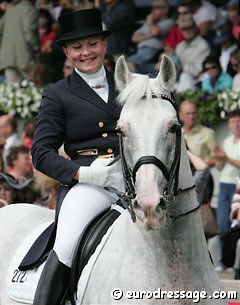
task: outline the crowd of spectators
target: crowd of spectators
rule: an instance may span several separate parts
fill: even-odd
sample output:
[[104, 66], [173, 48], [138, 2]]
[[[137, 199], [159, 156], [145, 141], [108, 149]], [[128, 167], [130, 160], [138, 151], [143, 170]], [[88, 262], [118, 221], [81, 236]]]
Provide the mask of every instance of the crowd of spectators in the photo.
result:
[[[59, 35], [59, 27], [57, 19], [60, 15], [75, 10], [97, 7], [101, 10], [104, 27], [113, 33], [108, 40], [108, 54], [115, 62], [119, 55], [124, 54], [132, 71], [142, 73], [152, 74], [157, 72], [163, 54], [168, 54], [173, 58], [178, 70], [178, 79], [176, 85], [176, 91], [201, 88], [206, 78], [214, 85], [217, 79], [211, 78], [203, 63], [208, 55], [214, 56], [218, 59], [220, 64], [215, 74], [228, 73], [231, 80], [238, 73], [234, 62], [239, 51], [239, 39], [240, 27], [239, 4], [237, 0], [224, 1], [186, 0], [175, 1], [171, 0], [87, 0], [60, 0], [56, 1], [44, 0], [9, 0], [0, 2], [1, 19], [0, 26], [0, 69], [2, 73], [2, 78], [10, 82], [15, 82], [24, 79], [34, 80], [35, 65], [37, 65], [40, 74], [42, 69], [43, 79], [39, 84], [43, 86], [50, 82], [54, 82], [63, 77], [63, 68], [65, 57], [61, 48], [54, 44]], [[218, 86], [213, 86], [214, 90], [225, 89]], [[236, 57], [231, 59], [234, 52]], [[232, 82], [229, 86], [233, 86]]]
[[[25, 79], [31, 81], [38, 87], [42, 88], [49, 83], [54, 82], [72, 73], [73, 66], [70, 60], [66, 59], [61, 47], [57, 46], [55, 42], [59, 36], [59, 25], [57, 21], [58, 17], [74, 10], [86, 9], [95, 7], [101, 9], [104, 28], [111, 31], [112, 35], [108, 39], [108, 50], [105, 63], [107, 69], [114, 71], [115, 63], [119, 55], [125, 55], [129, 68], [133, 72], [150, 74], [155, 75], [158, 71], [163, 54], [170, 56], [174, 61], [177, 71], [176, 92], [181, 92], [189, 89], [194, 91], [200, 88], [210, 93], [215, 93], [229, 88], [240, 92], [240, 9], [238, 0], [222, 1], [188, 0], [62, 0], [55, 1], [46, 0], [0, 0], [0, 81], [5, 81], [10, 83], [19, 82]], [[32, 165], [30, 152], [35, 125], [35, 118], [28, 118], [21, 126], [17, 126], [17, 119], [6, 113], [0, 117], [0, 207], [19, 202], [26, 202], [38, 204], [54, 209], [56, 204], [56, 198], [58, 182], [36, 171]], [[189, 156], [193, 164], [196, 157], [205, 166], [196, 167], [197, 171], [204, 169], [207, 173], [208, 179], [212, 179], [209, 169], [216, 165], [212, 159], [213, 154], [217, 158], [224, 158], [230, 162], [230, 157], [224, 143], [223, 148], [215, 148], [216, 141], [214, 131], [196, 124], [196, 107], [189, 101], [185, 101], [180, 108], [180, 117], [184, 126], [183, 130], [184, 136], [189, 152]], [[224, 213], [220, 208], [218, 218], [221, 231], [226, 232], [231, 226], [228, 216], [231, 206], [230, 196]], [[234, 173], [239, 173], [240, 163], [229, 165], [234, 167]], [[234, 182], [236, 177], [232, 177], [231, 184], [231, 197], [235, 190]], [[240, 128], [239, 124], [230, 129], [238, 135]], [[220, 202], [224, 197], [224, 185], [222, 185]], [[208, 135], [205, 144], [201, 142], [202, 137]], [[67, 157], [62, 149], [59, 153]], [[238, 272], [240, 268], [239, 261]]]
[[31, 151], [33, 135], [36, 124], [35, 118], [31, 118], [27, 119], [23, 122], [22, 126], [17, 128], [17, 119], [10, 115], [2, 115], [0, 118], [0, 137], [1, 141], [0, 170], [0, 207], [8, 205], [6, 204], [23, 203], [33, 203], [49, 207], [50, 208], [55, 208], [56, 200], [56, 195], [58, 184], [57, 182], [38, 172], [33, 168], [30, 149]]

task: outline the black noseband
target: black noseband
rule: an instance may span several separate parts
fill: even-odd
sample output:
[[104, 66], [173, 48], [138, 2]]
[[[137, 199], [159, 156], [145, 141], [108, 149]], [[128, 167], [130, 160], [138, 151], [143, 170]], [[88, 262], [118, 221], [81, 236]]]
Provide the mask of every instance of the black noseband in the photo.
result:
[[135, 184], [136, 176], [136, 174], [141, 165], [146, 164], [153, 164], [157, 166], [162, 172], [167, 181], [166, 188], [165, 186], [164, 193], [165, 197], [169, 197], [169, 198], [177, 195], [178, 186], [179, 170], [180, 165], [181, 147], [181, 130], [179, 126], [176, 131], [176, 137], [175, 148], [174, 159], [169, 171], [163, 162], [155, 156], [143, 156], [138, 159], [134, 167], [132, 172], [132, 176], [133, 184]]
[[135, 165], [133, 169], [133, 173], [132, 174], [134, 183], [135, 183], [136, 177], [136, 173], [140, 167], [141, 165], [146, 164], [153, 164], [155, 165], [161, 170], [165, 177], [168, 182], [170, 178], [170, 174], [168, 170], [162, 161], [157, 158], [158, 157], [152, 156], [143, 156], [139, 158]]

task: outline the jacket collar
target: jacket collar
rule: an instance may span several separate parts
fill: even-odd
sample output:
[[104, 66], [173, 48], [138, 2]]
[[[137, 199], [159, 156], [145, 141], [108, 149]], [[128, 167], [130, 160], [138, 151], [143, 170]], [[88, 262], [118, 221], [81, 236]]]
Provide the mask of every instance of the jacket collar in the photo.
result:
[[87, 83], [74, 71], [71, 75], [70, 74], [68, 85], [69, 83], [69, 90], [74, 94], [78, 96], [88, 102], [92, 104], [118, 119], [120, 114], [121, 108], [121, 106], [116, 103], [116, 99], [117, 93], [114, 80], [113, 73], [106, 71], [106, 75], [109, 87], [108, 103], [105, 103], [105, 102], [93, 89], [89, 87]]

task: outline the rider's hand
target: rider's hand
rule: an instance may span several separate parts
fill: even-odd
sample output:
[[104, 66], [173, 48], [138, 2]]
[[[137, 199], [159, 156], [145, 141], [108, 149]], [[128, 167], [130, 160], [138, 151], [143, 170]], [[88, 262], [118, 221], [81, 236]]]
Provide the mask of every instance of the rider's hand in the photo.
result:
[[112, 161], [113, 163], [113, 158], [106, 159], [102, 158], [98, 158], [89, 166], [81, 166], [80, 169], [80, 173], [79, 182], [89, 183], [104, 187], [110, 187], [116, 190], [120, 191], [124, 191], [124, 185], [121, 164], [121, 160], [119, 160], [111, 165]]

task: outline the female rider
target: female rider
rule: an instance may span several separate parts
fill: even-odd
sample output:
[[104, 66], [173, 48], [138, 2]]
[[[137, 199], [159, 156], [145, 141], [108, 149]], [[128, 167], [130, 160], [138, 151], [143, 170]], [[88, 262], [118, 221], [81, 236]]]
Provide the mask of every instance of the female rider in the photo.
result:
[[[110, 186], [118, 190], [122, 189], [122, 180], [121, 165], [117, 162], [112, 164], [113, 156], [118, 155], [118, 139], [115, 128], [121, 109], [115, 102], [115, 87], [113, 75], [104, 68], [103, 63], [107, 48], [107, 37], [111, 32], [102, 30], [102, 22], [100, 12], [97, 8], [72, 12], [58, 17], [61, 29], [61, 36], [56, 43], [61, 46], [67, 58], [71, 60], [75, 70], [70, 76], [46, 88], [43, 93], [43, 98], [38, 117], [38, 122], [35, 132], [32, 150], [33, 163], [36, 169], [59, 181], [61, 186], [59, 193], [57, 209], [57, 226], [56, 237], [53, 249], [48, 257], [35, 294], [34, 305], [59, 305], [62, 299], [72, 261], [74, 251], [80, 235], [85, 227], [91, 220], [118, 200], [118, 196], [114, 193], [107, 191], [104, 187]], [[70, 161], [58, 154], [58, 150], [63, 143]]]

